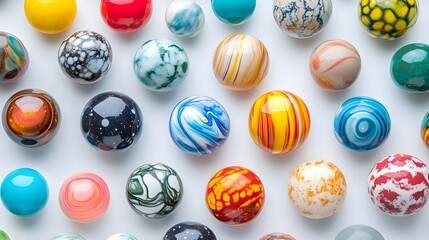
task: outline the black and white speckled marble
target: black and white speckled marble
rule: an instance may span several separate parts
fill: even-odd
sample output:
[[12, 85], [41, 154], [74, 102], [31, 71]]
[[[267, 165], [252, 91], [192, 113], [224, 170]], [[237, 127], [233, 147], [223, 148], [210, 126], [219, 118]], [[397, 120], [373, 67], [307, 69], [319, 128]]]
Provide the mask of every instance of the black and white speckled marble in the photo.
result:
[[175, 225], [168, 230], [164, 236], [163, 240], [215, 240], [217, 239], [213, 231], [208, 227], [200, 223], [194, 222], [188, 221], [190, 222], [183, 222]]
[[67, 38], [61, 45], [58, 54], [58, 60], [62, 70], [69, 78], [79, 83], [86, 84], [94, 83], [102, 79], [110, 69], [112, 61], [112, 50], [110, 45], [106, 38], [96, 32], [90, 31], [78, 31]]

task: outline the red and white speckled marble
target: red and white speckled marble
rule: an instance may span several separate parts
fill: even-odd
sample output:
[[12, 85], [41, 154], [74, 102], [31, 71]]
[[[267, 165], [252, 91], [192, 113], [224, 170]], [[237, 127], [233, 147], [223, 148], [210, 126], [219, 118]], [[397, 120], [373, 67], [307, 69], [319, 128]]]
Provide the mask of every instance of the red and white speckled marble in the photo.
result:
[[384, 212], [391, 215], [400, 216], [405, 216], [417, 213], [426, 203], [429, 196], [429, 170], [426, 164], [419, 159], [413, 156], [405, 154], [395, 154], [384, 158], [377, 163], [370, 172], [368, 180], [368, 191], [371, 199], [376, 206]]

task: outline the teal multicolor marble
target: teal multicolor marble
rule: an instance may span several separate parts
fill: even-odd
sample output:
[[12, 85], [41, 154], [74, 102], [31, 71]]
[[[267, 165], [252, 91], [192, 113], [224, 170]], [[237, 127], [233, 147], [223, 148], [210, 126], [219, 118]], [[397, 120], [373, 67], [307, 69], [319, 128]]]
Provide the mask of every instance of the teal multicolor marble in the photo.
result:
[[336, 235], [335, 240], [384, 240], [384, 238], [381, 234], [380, 232], [373, 228], [365, 225], [354, 225], [346, 227], [342, 230]]
[[404, 46], [397, 51], [392, 57], [390, 67], [390, 71], [392, 79], [397, 86], [401, 89], [407, 92], [412, 93], [421, 93], [429, 91], [429, 45], [421, 43], [413, 43]]
[[10, 240], [9, 236], [4, 231], [0, 230], [0, 240]]
[[85, 238], [84, 238], [78, 234], [72, 233], [65, 233], [58, 235], [50, 239], [53, 240], [85, 240]]
[[319, 33], [329, 20], [333, 9], [331, 0], [274, 0], [273, 9], [273, 13], [275, 21], [282, 30], [294, 38], [303, 39], [314, 36]]
[[239, 25], [244, 23], [248, 21], [253, 14], [255, 10], [256, 6], [256, 0], [211, 0], [212, 9], [215, 14], [218, 18], [220, 20], [225, 23], [229, 25]]
[[336, 138], [341, 144], [350, 149], [359, 152], [370, 151], [382, 145], [388, 138], [390, 131], [390, 117], [386, 108], [380, 103], [372, 98], [364, 97], [354, 97], [344, 102], [340, 108], [339, 108], [334, 120], [334, 129]]
[[425, 145], [429, 147], [429, 112], [427, 112], [423, 118], [421, 125], [421, 137]]
[[210, 154], [222, 146], [229, 136], [230, 128], [230, 120], [227, 111], [222, 105], [212, 98], [204, 96], [194, 96], [182, 100], [174, 109], [171, 114], [169, 123], [170, 135], [175, 144], [182, 150], [193, 155], [200, 156]]
[[137, 238], [129, 234], [123, 233], [116, 233], [118, 234], [114, 234], [108, 237], [106, 240], [138, 240]]
[[15, 36], [9, 33], [0, 31], [0, 83], [8, 83], [13, 82], [20, 78], [26, 71], [28, 67], [29, 60], [28, 53], [25, 47], [21, 41]]
[[171, 32], [181, 37], [185, 37], [189, 38], [198, 35], [201, 31], [204, 25], [205, 21], [205, 17], [204, 13], [202, 9], [198, 4], [191, 0], [176, 0], [171, 2], [167, 9], [165, 13], [165, 20], [168, 27]]
[[145, 42], [137, 51], [134, 58], [134, 71], [136, 75], [141, 81], [147, 89], [158, 92], [164, 92], [172, 90], [179, 86], [184, 80], [187, 74], [189, 66], [189, 59], [184, 49], [177, 43], [171, 40], [162, 38], [158, 38]]

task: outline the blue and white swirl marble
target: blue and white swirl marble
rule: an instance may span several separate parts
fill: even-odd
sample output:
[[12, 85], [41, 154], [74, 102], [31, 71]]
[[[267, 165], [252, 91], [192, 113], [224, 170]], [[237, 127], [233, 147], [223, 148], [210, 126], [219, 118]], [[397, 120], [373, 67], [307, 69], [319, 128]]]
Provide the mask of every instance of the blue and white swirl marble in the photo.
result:
[[354, 97], [344, 102], [336, 114], [334, 121], [334, 129], [335, 135], [338, 141], [349, 149], [360, 152], [372, 150], [382, 145], [388, 137], [390, 130], [390, 117], [388, 111], [382, 104], [375, 100], [367, 97]]
[[204, 13], [202, 9], [198, 4], [191, 0], [176, 0], [171, 2], [167, 9], [165, 13], [165, 20], [168, 27], [171, 32], [179, 36], [189, 38], [198, 35], [201, 31], [204, 25], [205, 21], [205, 17]]
[[332, 4], [331, 0], [274, 0], [273, 11], [274, 19], [280, 28], [291, 36], [299, 39], [303, 39], [311, 37], [319, 33], [329, 20], [332, 12]]
[[170, 134], [172, 139], [177, 146], [184, 151], [190, 154], [198, 156], [209, 154], [221, 147], [228, 137], [230, 130], [230, 122], [228, 114], [224, 107], [214, 99], [204, 96], [194, 96], [182, 100], [174, 109], [171, 114], [169, 124]]

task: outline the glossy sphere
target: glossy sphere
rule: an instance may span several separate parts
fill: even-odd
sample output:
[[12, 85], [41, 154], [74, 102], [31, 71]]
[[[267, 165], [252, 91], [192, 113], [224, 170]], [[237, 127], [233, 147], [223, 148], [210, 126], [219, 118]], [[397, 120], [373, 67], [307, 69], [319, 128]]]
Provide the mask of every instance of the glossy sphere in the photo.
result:
[[222, 105], [215, 100], [209, 97], [201, 96], [203, 97], [190, 97], [183, 100], [175, 107], [171, 114], [169, 123], [170, 135], [175, 144], [182, 150], [190, 154], [198, 156], [209, 154], [221, 147], [228, 138], [230, 130], [230, 120], [227, 112]]
[[160, 163], [144, 164], [135, 170], [129, 177], [126, 188], [128, 201], [132, 209], [137, 213], [149, 219], [157, 219], [165, 217], [171, 214], [176, 210], [180, 203], [183, 195], [183, 187], [181, 179], [175, 170], [168, 166]]
[[98, 220], [106, 211], [110, 201], [110, 194], [109, 189], [105, 181], [97, 175], [92, 173], [78, 173], [68, 178], [63, 184], [60, 190], [59, 199], [60, 206], [65, 215], [66, 215], [74, 221], [80, 223], [89, 223]]
[[29, 61], [29, 56], [27, 51], [25, 47], [21, 41], [15, 36], [9, 33], [0, 31], [0, 83], [10, 83], [14, 82], [22, 76], [26, 71], [28, 67]]
[[100, 10], [101, 8], [101, 14], [103, 19], [108, 26], [114, 30], [119, 32], [126, 33], [133, 32], [138, 30], [146, 25], [151, 17], [153, 8], [152, 4], [152, 0], [102, 0]]
[[264, 187], [258, 176], [250, 170], [243, 167], [235, 166], [231, 166], [220, 170], [212, 176], [207, 186], [206, 195], [206, 204], [211, 214], [220, 221], [230, 225], [238, 225], [243, 224], [255, 218], [261, 211], [264, 205], [265, 197]]
[[131, 98], [124, 94], [116, 92], [104, 92], [93, 97], [86, 105], [83, 110], [81, 120], [81, 127], [82, 133], [89, 144], [97, 149], [107, 152], [110, 151], [117, 152], [125, 150], [140, 138], [141, 132], [143, 125], [143, 118], [139, 107]]
[[54, 98], [44, 91], [36, 89], [27, 89], [18, 92], [11, 96], [4, 106], [3, 113], [3, 126], [7, 134], [13, 141], [22, 146], [27, 147], [38, 147], [44, 145], [54, 138], [59, 129], [60, 123], [60, 110], [58, 105]]
[[295, 38], [302, 39], [308, 38], [314, 36], [319, 33], [329, 20], [333, 9], [331, 0], [274, 0], [273, 11], [274, 19], [280, 28], [289, 35]]
[[77, 10], [77, 5], [75, 0], [25, 0], [24, 7], [26, 17], [29, 22], [37, 31], [48, 34], [54, 34], [62, 32], [69, 28], [73, 22], [75, 18]]
[[375, 229], [371, 227], [364, 225], [354, 225], [347, 227], [342, 230], [336, 235], [335, 240], [384, 240], [384, 237]]
[[106, 240], [138, 240], [137, 238], [129, 234], [123, 233], [117, 233], [119, 234], [114, 234], [108, 237]]
[[214, 54], [213, 65], [214, 74], [219, 82], [226, 87], [233, 90], [248, 90], [258, 86], [267, 74], [269, 66], [269, 58], [267, 50], [263, 43], [258, 39], [250, 35], [244, 34], [233, 34], [222, 41], [218, 46]]
[[310, 57], [310, 71], [313, 78], [317, 84], [324, 88], [334, 90], [341, 90], [346, 88], [353, 84], [358, 77], [361, 69], [361, 59], [357, 50], [348, 42], [341, 40], [330, 40], [318, 45], [313, 51]]
[[412, 93], [421, 93], [429, 91], [429, 45], [425, 44], [417, 43], [413, 43], [402, 47], [393, 55], [390, 66], [390, 70], [391, 76], [395, 84], [401, 89], [407, 92]]
[[264, 236], [259, 239], [261, 240], [296, 240], [295, 238], [287, 234], [282, 233], [278, 232], [276, 233], [271, 233]]
[[43, 176], [35, 170], [30, 168], [20, 168], [8, 174], [4, 179], [1, 185], [1, 198], [4, 205], [10, 212], [18, 216], [22, 216], [24, 217], [34, 215], [43, 209], [48, 201], [49, 191], [47, 182]]
[[413, 27], [417, 20], [419, 8], [418, 0], [360, 0], [360, 3], [358, 7], [358, 16], [362, 26], [369, 35], [377, 39], [388, 40], [392, 40], [403, 36], [409, 29]]
[[255, 143], [265, 151], [275, 154], [281, 154], [291, 152], [301, 146], [307, 137], [310, 129], [310, 117], [309, 112], [304, 102], [296, 95], [292, 93], [284, 91], [272, 91], [266, 93], [258, 98], [253, 105], [250, 112], [249, 121], [249, 131]]
[[334, 130], [336, 138], [341, 144], [350, 149], [359, 152], [370, 151], [382, 145], [388, 138], [390, 131], [390, 117], [386, 108], [380, 103], [372, 98], [362, 97], [355, 97], [344, 102], [338, 110], [334, 120]]
[[429, 111], [424, 117], [421, 124], [421, 137], [425, 145], [429, 147]]
[[220, 20], [225, 23], [229, 25], [239, 25], [244, 23], [248, 21], [253, 14], [255, 10], [256, 6], [256, 0], [233, 0], [235, 1], [227, 0], [211, 0], [212, 9], [215, 14], [218, 18]]
[[215, 240], [217, 239], [214, 233], [211, 229], [204, 225], [200, 223], [194, 222], [183, 222], [178, 224], [177, 224], [170, 228], [166, 233], [163, 238], [163, 240]]
[[405, 154], [395, 154], [384, 158], [378, 162], [370, 172], [368, 180], [368, 189], [369, 195], [374, 204], [381, 210], [387, 214], [395, 216], [405, 216], [414, 214], [423, 208], [426, 203], [429, 196], [429, 182], [428, 177], [429, 173], [429, 169], [425, 163], [419, 159], [413, 156]]
[[89, 31], [80, 31], [73, 34], [63, 41], [58, 52], [58, 58], [59, 64], [63, 72], [71, 79], [79, 83], [87, 84], [96, 82], [104, 77], [110, 69], [112, 60], [112, 50], [108, 41], [101, 35], [95, 32]]
[[162, 38], [155, 39], [145, 42], [137, 51], [134, 57], [134, 72], [147, 89], [158, 92], [163, 92], [170, 91], [174, 89], [183, 82], [187, 74], [189, 66], [189, 59], [184, 49], [177, 43], [171, 40]]
[[304, 216], [313, 219], [320, 219], [330, 217], [338, 211], [342, 205], [346, 196], [347, 187], [346, 184], [346, 180], [340, 169], [332, 163], [322, 160], [316, 160], [303, 163], [296, 168], [292, 174], [289, 181], [289, 187], [288, 192], [290, 200], [298, 212]]
[[170, 3], [165, 13], [165, 21], [170, 31], [178, 36], [183, 37], [189, 38], [198, 35], [201, 31], [205, 23], [205, 17], [204, 13], [202, 9], [198, 4], [191, 0], [175, 0]]
[[53, 240], [84, 240], [86, 239], [81, 236], [77, 234], [71, 233], [65, 233], [60, 235], [59, 235], [52, 238], [50, 239]]
[[4, 231], [0, 230], [0, 240], [10, 240], [9, 236]]

